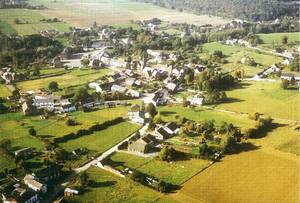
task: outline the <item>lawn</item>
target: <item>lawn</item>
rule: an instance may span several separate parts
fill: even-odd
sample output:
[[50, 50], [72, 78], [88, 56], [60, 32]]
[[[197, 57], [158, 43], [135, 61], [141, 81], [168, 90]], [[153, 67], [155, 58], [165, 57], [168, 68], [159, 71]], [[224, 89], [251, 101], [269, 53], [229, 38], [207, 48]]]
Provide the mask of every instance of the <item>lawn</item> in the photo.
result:
[[25, 147], [33, 147], [40, 151], [44, 148], [44, 143], [37, 138], [29, 135], [28, 132], [29, 126], [25, 125], [26, 121], [24, 115], [23, 117], [21, 113], [7, 113], [9, 114], [4, 114], [0, 115], [0, 140], [7, 139], [11, 140], [11, 143], [14, 150], [16, 150]]
[[170, 162], [170, 163], [150, 158], [146, 158], [133, 155], [125, 153], [116, 153], [111, 156], [112, 160], [117, 163], [121, 163], [120, 167], [128, 167], [137, 170], [141, 172], [152, 176], [158, 179], [164, 180], [175, 185], [180, 185], [187, 180], [209, 165], [209, 162], [205, 160], [195, 159], [180, 161]]
[[197, 25], [210, 24], [219, 25], [229, 21], [221, 18], [204, 15], [197, 15], [164, 8], [150, 4], [143, 3], [127, 0], [88, 0], [84, 1], [78, 0], [57, 0], [54, 2], [51, 0], [30, 0], [31, 3], [42, 4], [51, 9], [42, 10], [38, 11], [43, 15], [57, 17], [63, 19], [74, 26], [84, 26], [82, 27], [91, 26], [95, 20], [98, 25], [112, 25], [129, 24], [131, 20], [141, 20], [150, 19], [158, 16], [161, 20], [180, 23], [184, 23], [184, 22]]
[[0, 99], [1, 97], [4, 98], [10, 96], [11, 94], [10, 90], [8, 89], [6, 85], [2, 84], [0, 84]]
[[38, 116], [24, 116], [20, 113], [12, 113], [0, 115], [0, 140], [5, 138], [12, 139], [14, 144], [16, 145], [20, 144], [22, 146], [33, 146], [33, 144], [40, 149], [44, 146], [39, 140], [33, 137], [28, 135], [28, 129], [33, 126], [36, 130], [38, 135], [47, 138], [51, 139], [55, 137], [59, 137], [72, 132], [76, 132], [80, 129], [85, 129], [97, 123], [101, 123], [121, 116], [125, 116], [130, 106], [121, 106], [116, 108], [105, 109], [88, 112], [77, 111], [70, 114], [73, 119], [77, 121], [80, 125], [72, 126], [67, 126], [65, 123], [66, 119], [59, 117], [54, 116], [47, 119], [42, 119]]
[[50, 77], [39, 79], [34, 80], [24, 81], [17, 83], [17, 87], [21, 89], [22, 91], [35, 90], [42, 88], [48, 88], [48, 84], [53, 81], [56, 81], [61, 89], [72, 86], [74, 87], [83, 85], [93, 81], [103, 76], [109, 72], [109, 70], [108, 69], [96, 70], [85, 69], [79, 70], [81, 69], [78, 69], [66, 74], [58, 76]]
[[61, 143], [60, 146], [65, 149], [69, 151], [71, 151], [78, 148], [86, 148], [92, 151], [97, 151], [95, 152], [101, 153], [107, 150], [118, 143], [126, 138], [130, 135], [135, 132], [139, 129], [139, 126], [131, 124], [127, 122], [123, 122], [123, 123], [118, 124], [101, 131], [93, 133], [93, 134], [70, 140], [64, 143]]
[[280, 33], [262, 34], [258, 34], [258, 35], [262, 40], [264, 44], [272, 44], [275, 40], [276, 45], [277, 43], [281, 44], [283, 36], [287, 36], [288, 38], [288, 42], [291, 43], [299, 42], [300, 40], [300, 33], [298, 32], [293, 32], [291, 33]]
[[224, 112], [219, 112], [212, 110], [207, 110], [201, 107], [193, 109], [184, 107], [181, 105], [175, 105], [171, 106], [167, 106], [161, 107], [158, 109], [164, 121], [173, 121], [175, 120], [175, 116], [178, 115], [182, 117], [186, 117], [188, 119], [196, 121], [212, 120], [216, 121], [217, 125], [223, 122], [231, 123], [243, 129], [253, 125], [253, 121], [244, 116], [237, 115], [233, 114], [229, 114]]
[[202, 201], [205, 202], [221, 202], [225, 203], [238, 202], [248, 203], [255, 202], [265, 203], [276, 202], [282, 202], [295, 203], [299, 201], [299, 160], [291, 160], [283, 158], [257, 150], [236, 155], [226, 156], [224, 160], [216, 163], [184, 184], [182, 189], [177, 193], [170, 195], [175, 199], [179, 199], [182, 197], [187, 197], [193, 200], [192, 202]]
[[300, 109], [299, 102], [300, 96], [298, 90], [284, 90], [280, 88], [280, 82], [246, 81], [242, 83], [244, 87], [227, 92], [227, 97], [238, 100], [238, 102], [224, 103], [219, 105], [218, 108], [237, 112], [250, 113], [259, 112], [270, 116], [279, 118], [296, 120], [300, 120], [300, 114], [299, 116]]
[[[64, 22], [49, 23], [41, 22], [40, 21], [41, 19], [48, 18], [38, 13], [39, 12], [34, 10], [20, 9], [1, 9], [0, 12], [1, 19], [0, 26], [0, 31], [7, 34], [17, 33], [21, 35], [25, 35], [36, 34], [40, 32], [42, 30], [48, 30], [53, 29], [62, 32], [68, 31], [69, 26]], [[15, 24], [14, 21], [16, 18], [20, 20], [22, 24]]]
[[[163, 195], [149, 188], [136, 183], [129, 179], [120, 178], [110, 173], [100, 169], [93, 167], [91, 167], [87, 172], [89, 179], [95, 182], [94, 186], [88, 186], [83, 194], [69, 198], [70, 202], [99, 202], [108, 203], [117, 202], [128, 203], [151, 202], [159, 198]], [[170, 199], [168, 202], [172, 202]]]

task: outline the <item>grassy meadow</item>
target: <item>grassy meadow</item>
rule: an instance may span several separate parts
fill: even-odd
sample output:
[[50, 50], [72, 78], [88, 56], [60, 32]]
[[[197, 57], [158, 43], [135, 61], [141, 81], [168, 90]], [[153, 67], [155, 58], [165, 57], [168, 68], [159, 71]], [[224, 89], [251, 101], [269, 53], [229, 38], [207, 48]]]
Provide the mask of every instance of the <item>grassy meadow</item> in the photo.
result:
[[3, 84], [0, 84], [0, 99], [2, 97], [3, 98], [7, 97], [11, 95], [11, 93], [7, 86]]
[[246, 117], [245, 116], [230, 114], [224, 112], [220, 112], [212, 110], [205, 109], [200, 107], [201, 108], [189, 109], [191, 108], [186, 108], [181, 105], [174, 105], [172, 106], [167, 106], [161, 107], [159, 108], [160, 116], [161, 114], [163, 120], [168, 121], [173, 121], [175, 120], [175, 116], [178, 115], [182, 117], [186, 117], [188, 119], [196, 121], [213, 120], [218, 124], [220, 124], [223, 122], [231, 123], [243, 129], [245, 129], [250, 126], [253, 125], [253, 121]]
[[162, 20], [167, 21], [181, 23], [187, 22], [191, 24], [203, 25], [208, 23], [218, 25], [229, 21], [221, 18], [203, 15], [196, 15], [191, 13], [181, 12], [156, 6], [151, 4], [142, 3], [128, 0], [116, 0], [112, 1], [108, 0], [89, 0], [85, 1], [75, 0], [58, 0], [54, 1], [50, 0], [30, 0], [31, 3], [38, 4], [42, 4], [51, 9], [48, 9], [39, 11], [42, 15], [56, 17], [64, 19], [65, 21], [74, 26], [91, 26], [95, 20], [100, 25], [105, 25], [109, 24], [111, 25], [130, 24], [130, 20], [143, 20], [158, 17]]
[[277, 44], [282, 44], [282, 40], [283, 36], [287, 36], [288, 38], [288, 43], [295, 43], [300, 41], [300, 33], [298, 32], [293, 32], [289, 33], [280, 33], [262, 34], [258, 34], [258, 35], [265, 45], [266, 44], [273, 44], [275, 42]]
[[[190, 160], [178, 161], [170, 162], [170, 163], [150, 158], [146, 158], [133, 155], [125, 153], [116, 153], [111, 156], [111, 159], [116, 163], [115, 167], [120, 169], [128, 167], [137, 170], [141, 172], [152, 176], [158, 179], [161, 179], [167, 182], [171, 183], [175, 185], [180, 185], [187, 180], [209, 165], [209, 162], [205, 160], [192, 159]], [[120, 163], [120, 165], [117, 164]]]
[[239, 102], [233, 102], [225, 103], [218, 105], [218, 108], [233, 111], [240, 113], [250, 113], [258, 112], [270, 116], [277, 118], [295, 120], [300, 120], [300, 109], [299, 102], [300, 96], [298, 91], [292, 90], [283, 90], [280, 86], [280, 82], [274, 82], [252, 81], [245, 81], [242, 83], [244, 87], [235, 89], [227, 92], [227, 96], [238, 101]]
[[[24, 35], [36, 34], [38, 33], [42, 30], [48, 30], [53, 29], [62, 32], [68, 31], [69, 26], [64, 22], [58, 22], [52, 23], [40, 22], [41, 18], [42, 19], [48, 18], [46, 17], [38, 13], [39, 12], [35, 10], [21, 9], [1, 9], [0, 12], [0, 31], [6, 34], [19, 33], [17, 34]], [[13, 19], [18, 19], [22, 22], [20, 24], [16, 24]], [[56, 16], [52, 17], [53, 18]]]
[[47, 89], [50, 82], [55, 81], [59, 84], [59, 88], [62, 89], [69, 87], [74, 87], [81, 86], [90, 82], [92, 82], [108, 73], [110, 71], [107, 69], [98, 70], [82, 69], [77, 69], [75, 70], [62, 75], [57, 76], [38, 79], [34, 80], [24, 81], [17, 83], [17, 87], [22, 91], [35, 90], [42, 88], [43, 88]]
[[[151, 202], [160, 199], [163, 195], [151, 189], [140, 184], [136, 183], [129, 179], [125, 178], [121, 178], [103, 170], [93, 167], [87, 171], [89, 179], [94, 181], [95, 184], [88, 186], [85, 192], [81, 195], [68, 198], [71, 202], [86, 202], [86, 200], [92, 200], [92, 202], [122, 202], [126, 203]], [[168, 198], [164, 197], [164, 201], [169, 202], [175, 202]]]

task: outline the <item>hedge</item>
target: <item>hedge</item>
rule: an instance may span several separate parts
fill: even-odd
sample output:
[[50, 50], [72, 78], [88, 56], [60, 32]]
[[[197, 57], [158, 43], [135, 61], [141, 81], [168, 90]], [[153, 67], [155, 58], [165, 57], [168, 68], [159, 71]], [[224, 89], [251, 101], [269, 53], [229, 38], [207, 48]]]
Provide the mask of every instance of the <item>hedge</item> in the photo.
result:
[[121, 117], [117, 117], [117, 118], [110, 120], [104, 122], [100, 124], [96, 124], [92, 126], [91, 126], [87, 129], [81, 129], [79, 130], [75, 133], [70, 133], [65, 135], [61, 137], [55, 138], [52, 140], [56, 143], [61, 143], [66, 142], [70, 140], [79, 138], [80, 137], [93, 134], [94, 132], [103, 130], [111, 126], [124, 122], [124, 119]]

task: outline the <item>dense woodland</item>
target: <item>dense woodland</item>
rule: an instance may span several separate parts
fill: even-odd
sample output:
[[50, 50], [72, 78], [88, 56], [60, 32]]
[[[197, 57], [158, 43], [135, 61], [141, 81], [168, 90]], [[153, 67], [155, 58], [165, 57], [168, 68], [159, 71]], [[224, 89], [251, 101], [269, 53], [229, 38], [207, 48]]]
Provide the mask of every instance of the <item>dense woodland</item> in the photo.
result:
[[244, 19], [256, 21], [263, 20], [273, 20], [277, 18], [281, 18], [284, 16], [290, 16], [295, 17], [299, 16], [299, 6], [297, 2], [298, 1], [288, 0], [283, 1], [279, 0], [138, 0], [136, 1], [148, 2], [153, 3], [157, 5], [169, 8], [181, 10], [189, 10], [197, 13], [198, 14], [206, 14], [227, 17]]

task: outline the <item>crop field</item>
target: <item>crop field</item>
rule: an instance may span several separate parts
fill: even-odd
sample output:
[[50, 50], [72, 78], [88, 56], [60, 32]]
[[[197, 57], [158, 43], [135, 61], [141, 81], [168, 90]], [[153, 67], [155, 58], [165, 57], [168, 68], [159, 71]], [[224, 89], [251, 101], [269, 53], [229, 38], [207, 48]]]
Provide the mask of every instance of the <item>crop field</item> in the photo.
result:
[[128, 24], [132, 20], [139, 20], [150, 19], [158, 16], [161, 20], [182, 23], [186, 22], [199, 25], [206, 24], [213, 24], [217, 25], [229, 21], [218, 17], [214, 17], [203, 15], [199, 16], [191, 13], [179, 12], [179, 11], [162, 8], [151, 4], [146, 4], [128, 0], [116, 0], [112, 1], [108, 0], [98, 0], [94, 1], [90, 0], [85, 1], [75, 0], [59, 0], [55, 1], [49, 0], [31, 0], [30, 2], [37, 4], [43, 4], [50, 9], [39, 11], [42, 15], [61, 18], [73, 26], [91, 26], [95, 20], [100, 25], [108, 24], [113, 25]]
[[11, 93], [7, 87], [6, 85], [2, 84], [0, 84], [0, 99], [2, 97], [3, 98], [7, 97], [11, 95]]
[[78, 148], [86, 148], [89, 150], [95, 151], [101, 153], [107, 150], [111, 147], [115, 145], [126, 138], [130, 135], [135, 132], [139, 129], [139, 126], [135, 125], [125, 122], [118, 124], [101, 131], [75, 139], [70, 140], [64, 143], [61, 143], [60, 146], [65, 149], [69, 151], [71, 151]]
[[225, 202], [223, 203], [240, 202], [246, 203], [255, 202], [265, 203], [274, 202], [278, 202], [295, 203], [299, 201], [299, 163], [298, 159], [292, 160], [265, 153], [259, 150], [255, 151], [247, 152], [241, 154], [228, 156], [220, 162], [216, 163], [184, 184], [182, 189], [177, 193], [169, 195], [175, 199], [188, 198], [192, 200], [191, 202], [197, 202], [201, 201], [206, 202]]
[[217, 124], [219, 124], [224, 121], [228, 123], [231, 123], [237, 126], [243, 128], [241, 129], [254, 125], [252, 120], [244, 116], [230, 114], [222, 112], [218, 112], [213, 110], [207, 110], [203, 108], [199, 108], [191, 109], [183, 107], [178, 105], [173, 105], [175, 106], [166, 106], [159, 108], [160, 115], [162, 116], [163, 120], [168, 121], [174, 121], [176, 115], [178, 115], [184, 117], [191, 120], [198, 121], [211, 120], [215, 120]]
[[[87, 172], [90, 180], [93, 180], [94, 184], [88, 187], [82, 195], [72, 197], [68, 199], [72, 202], [86, 202], [86, 200], [93, 200], [93, 202], [129, 202], [133, 203], [144, 202], [151, 202], [160, 198], [163, 195], [151, 189], [140, 184], [134, 182], [129, 179], [125, 178], [120, 178], [110, 173], [94, 167], [91, 167]], [[164, 202], [176, 202], [164, 196]]]
[[42, 88], [48, 88], [48, 84], [53, 81], [55, 81], [59, 84], [59, 88], [74, 87], [83, 85], [93, 81], [103, 76], [109, 72], [109, 70], [107, 69], [97, 70], [99, 71], [93, 70], [80, 70], [78, 69], [66, 74], [58, 76], [50, 77], [34, 80], [24, 81], [17, 83], [17, 87], [21, 89], [22, 91], [35, 90]]
[[[175, 161], [170, 163], [150, 158], [146, 158], [133, 155], [125, 153], [116, 153], [111, 156], [111, 159], [117, 164], [113, 167], [119, 168], [118, 167], [122, 168], [127, 167], [137, 170], [141, 172], [155, 177], [155, 178], [164, 180], [175, 185], [180, 185], [194, 175], [209, 165], [209, 162], [205, 160], [195, 159], [180, 161]], [[118, 166], [118, 163], [122, 164]]]
[[[42, 30], [48, 30], [53, 29], [61, 32], [68, 31], [69, 26], [64, 22], [60, 22], [50, 23], [40, 22], [40, 20], [45, 18], [47, 17], [45, 17], [34, 10], [20, 9], [1, 9], [0, 12], [0, 31], [6, 34], [19, 33], [17, 34], [24, 35], [36, 34], [38, 33]], [[17, 24], [14, 21], [14, 19], [19, 19], [21, 23]]]
[[295, 43], [300, 41], [300, 33], [298, 32], [293, 32], [291, 33], [278, 33], [264, 34], [260, 34], [258, 35], [265, 45], [266, 44], [271, 44], [275, 42], [275, 44], [281, 44], [283, 36], [287, 36], [288, 38], [288, 43]]
[[237, 112], [250, 113], [257, 112], [274, 117], [285, 119], [300, 120], [300, 109], [299, 102], [300, 96], [298, 91], [292, 90], [283, 90], [280, 86], [280, 82], [274, 82], [252, 81], [245, 81], [243, 83], [245, 87], [239, 89], [235, 89], [227, 92], [227, 97], [234, 99], [239, 100], [239, 102], [224, 103], [219, 105], [218, 108]]

